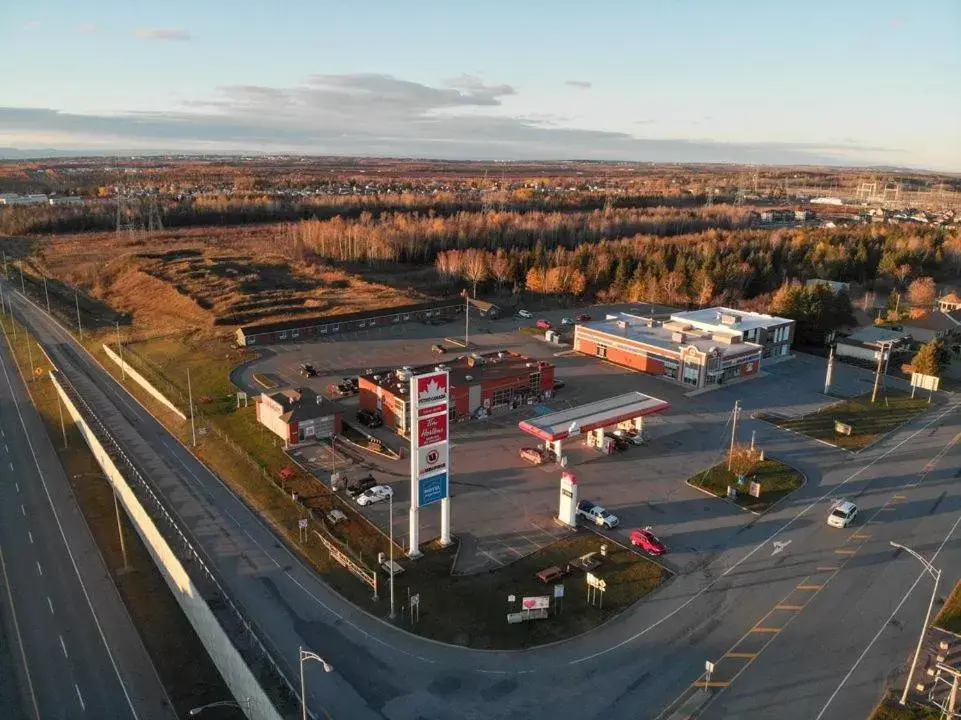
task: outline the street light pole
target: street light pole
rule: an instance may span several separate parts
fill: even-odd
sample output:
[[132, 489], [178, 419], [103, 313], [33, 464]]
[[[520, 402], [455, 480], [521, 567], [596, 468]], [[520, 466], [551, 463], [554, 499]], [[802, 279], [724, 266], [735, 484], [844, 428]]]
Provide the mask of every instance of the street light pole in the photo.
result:
[[45, 297], [48, 315], [52, 314], [51, 313], [49, 296], [47, 284], [47, 279], [44, 274], [43, 281]]
[[324, 671], [328, 673], [332, 672], [333, 668], [328, 662], [315, 653], [305, 650], [300, 646], [299, 651], [300, 677], [301, 691], [302, 716], [302, 720], [307, 720], [307, 710], [304, 675], [304, 665], [305, 661], [313, 660], [322, 664]]
[[79, 337], [82, 342], [83, 339], [83, 332], [81, 322], [81, 318], [79, 306], [78, 294], [75, 289], [75, 303], [77, 318], [78, 327], [78, 331]]
[[121, 517], [118, 498], [116, 490], [110, 480], [106, 475], [98, 473], [80, 473], [73, 476], [75, 478], [79, 478], [85, 476], [91, 476], [103, 478], [110, 484], [114, 501], [116, 518], [119, 538], [123, 561], [123, 566], [120, 572], [129, 572], [131, 569], [129, 565], [124, 535], [121, 522]]
[[736, 432], [738, 416], [740, 411], [739, 406], [739, 401], [735, 401], [732, 418], [732, 430], [728, 463], [728, 471], [730, 471], [732, 466], [733, 455], [736, 439]]
[[926, 631], [929, 625], [941, 576], [941, 570], [935, 567], [927, 560], [910, 548], [890, 540], [890, 546], [906, 551], [921, 563], [925, 571], [933, 577], [934, 582], [931, 596], [924, 621], [903, 692], [899, 702], [902, 706], [906, 705], [908, 696]]
[[469, 295], [465, 291], [465, 349], [469, 350], [469, 326], [470, 304], [470, 299]]

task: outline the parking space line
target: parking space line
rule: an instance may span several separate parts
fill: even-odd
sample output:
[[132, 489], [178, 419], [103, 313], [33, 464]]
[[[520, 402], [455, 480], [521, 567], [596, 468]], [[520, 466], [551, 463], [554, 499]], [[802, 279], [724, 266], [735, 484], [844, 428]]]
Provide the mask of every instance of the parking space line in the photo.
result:
[[758, 653], [736, 651], [733, 651], [725, 653], [725, 657], [736, 659], [750, 659], [752, 660], [757, 657]]
[[819, 591], [824, 588], [824, 584], [800, 584], [795, 588], [799, 590], [810, 591]]
[[847, 556], [856, 554], [857, 550], [856, 548], [837, 548], [834, 552], [838, 555], [843, 555]]
[[815, 569], [819, 572], [833, 572], [839, 570], [839, 566], [819, 566]]
[[779, 604], [775, 606], [775, 610], [795, 611], [799, 611], [804, 609], [805, 605], [791, 604]]
[[871, 534], [861, 532], [857, 532], [851, 536], [853, 539], [866, 540], [872, 538]]
[[779, 633], [782, 628], [778, 628], [763, 626], [756, 626], [751, 629], [750, 633]]

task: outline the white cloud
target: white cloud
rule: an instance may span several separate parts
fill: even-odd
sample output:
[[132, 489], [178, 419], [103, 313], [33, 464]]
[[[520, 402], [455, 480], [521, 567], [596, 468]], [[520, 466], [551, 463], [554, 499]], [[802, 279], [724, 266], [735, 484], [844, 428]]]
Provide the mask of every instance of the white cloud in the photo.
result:
[[[101, 114], [69, 114], [48, 108], [0, 108], [0, 137], [26, 138], [39, 133], [58, 138], [58, 147], [92, 147], [107, 143], [116, 148], [137, 147], [165, 150], [257, 151], [473, 159], [561, 159], [570, 158], [692, 162], [823, 163], [862, 162], [899, 157], [900, 150], [859, 146], [792, 143], [723, 143], [707, 140], [645, 139], [626, 133], [557, 126], [558, 117], [547, 114], [520, 116], [507, 114], [501, 99], [517, 94], [509, 84], [489, 84], [474, 76], [461, 76], [436, 87], [383, 74], [314, 75], [294, 87], [238, 85], [221, 88], [213, 97], [185, 103], [181, 109], [172, 112]], [[9, 144], [25, 148], [23, 138]]]
[[169, 28], [143, 28], [136, 30], [135, 34], [139, 37], [145, 39], [159, 41], [187, 41], [191, 39], [190, 33], [181, 29]]
[[593, 83], [589, 81], [581, 80], [566, 80], [564, 84], [570, 87], [582, 90], [592, 89]]

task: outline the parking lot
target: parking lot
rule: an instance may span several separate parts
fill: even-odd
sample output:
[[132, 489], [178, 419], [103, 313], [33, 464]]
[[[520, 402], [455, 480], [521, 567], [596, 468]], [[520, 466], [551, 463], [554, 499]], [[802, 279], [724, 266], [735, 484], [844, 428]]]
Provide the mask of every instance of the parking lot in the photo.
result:
[[[574, 449], [571, 454], [581, 498], [601, 503], [620, 517], [620, 526], [609, 533], [624, 543], [633, 527], [654, 526], [671, 548], [665, 564], [675, 569], [692, 567], [746, 524], [752, 517], [733, 506], [707, 497], [682, 481], [719, 460], [730, 438], [730, 412], [736, 399], [747, 413], [765, 408], [788, 414], [802, 414], [829, 402], [822, 394], [825, 360], [805, 355], [764, 368], [761, 377], [692, 396], [689, 388], [575, 354], [517, 330], [518, 318], [479, 322], [472, 317], [471, 340], [482, 351], [508, 349], [553, 362], [566, 386], [538, 408], [523, 406], [510, 414], [453, 424], [451, 435], [451, 485], [452, 530], [461, 543], [456, 570], [465, 573], [495, 568], [536, 550], [568, 531], [554, 522], [559, 493], [560, 469], [555, 465], [534, 467], [519, 459], [519, 449], [539, 444], [516, 425], [537, 412], [552, 411], [635, 390], [671, 402], [671, 410], [644, 420], [648, 443], [607, 457], [590, 448]], [[341, 336], [335, 340], [270, 347], [261, 359], [237, 371], [235, 381], [258, 393], [253, 372], [272, 374], [281, 384], [308, 385], [320, 392], [343, 376], [354, 375], [369, 367], [391, 368], [439, 362], [430, 345], [464, 331], [462, 321], [438, 326], [402, 325]], [[393, 461], [358, 450], [347, 474], [359, 477], [371, 473], [394, 488], [394, 535], [401, 544], [408, 538], [409, 455]], [[853, 395], [870, 389], [870, 372], [839, 364], [835, 374], [835, 391]], [[421, 539], [439, 536], [439, 505], [421, 510]], [[360, 510], [384, 529], [388, 528], [388, 503], [382, 502]], [[766, 426], [760, 430], [771, 443], [804, 442]], [[329, 479], [325, 451], [307, 450], [320, 455], [310, 468], [323, 480]], [[373, 432], [396, 448], [403, 448], [403, 440], [384, 428]], [[313, 363], [319, 376], [305, 380], [297, 373], [301, 362]], [[357, 398], [340, 399], [346, 421], [353, 420]], [[555, 323], [582, 310], [537, 314]], [[598, 318], [605, 309], [591, 308], [586, 311]]]

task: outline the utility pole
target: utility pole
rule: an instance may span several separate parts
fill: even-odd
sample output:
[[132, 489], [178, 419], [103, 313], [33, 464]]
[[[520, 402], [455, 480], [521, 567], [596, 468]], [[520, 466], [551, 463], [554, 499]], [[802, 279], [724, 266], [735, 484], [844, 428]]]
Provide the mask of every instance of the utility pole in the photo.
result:
[[392, 621], [395, 617], [394, 571], [394, 564], [393, 555], [394, 551], [393, 528], [393, 492], [389, 497], [389, 560], [390, 600], [390, 618]]
[[192, 401], [192, 390], [189, 367], [187, 369], [188, 391], [189, 406], [193, 447], [196, 447], [196, 437], [193, 406]]
[[121, 521], [121, 517], [118, 498], [116, 489], [111, 487], [114, 501], [118, 532], [123, 561], [122, 572], [128, 572], [130, 568], [128, 560], [124, 535]]
[[886, 342], [880, 342], [880, 348], [878, 362], [872, 394], [871, 403], [875, 403], [879, 387], [883, 365], [887, 356], [886, 350], [891, 346]]
[[32, 359], [32, 355], [31, 342], [29, 334], [26, 334], [25, 337], [26, 345], [28, 353], [28, 370], [29, 374], [27, 378], [27, 382], [31, 382], [34, 376], [34, 367]]
[[25, 285], [24, 274], [21, 266], [19, 269], [20, 273], [22, 292], [25, 298], [26, 296]]
[[62, 401], [58, 392], [57, 396], [58, 400], [58, 410], [61, 427], [62, 432], [64, 441], [64, 449], [68, 448], [68, 443], [64, 420], [63, 416], [62, 405]]
[[123, 359], [121, 338], [120, 333], [119, 325], [119, 321], [115, 321], [116, 330], [117, 338], [117, 342], [121, 368], [122, 372], [122, 379], [125, 380], [125, 367]]
[[469, 325], [470, 303], [470, 297], [465, 292], [465, 349], [469, 349]]
[[46, 276], [44, 275], [43, 279], [43, 283], [45, 296], [48, 315], [52, 314], [51, 313], [49, 296]]
[[75, 302], [77, 318], [79, 339], [82, 341], [83, 339], [83, 335], [79, 305], [78, 295], [75, 289]]
[[735, 404], [732, 415], [732, 429], [728, 463], [728, 471], [730, 471], [732, 466], [733, 452], [735, 446], [737, 422], [740, 411], [739, 405], [739, 401], [735, 401]]
[[8, 267], [7, 262], [7, 257], [5, 252], [3, 252], [4, 274], [5, 277], [9, 279]]

